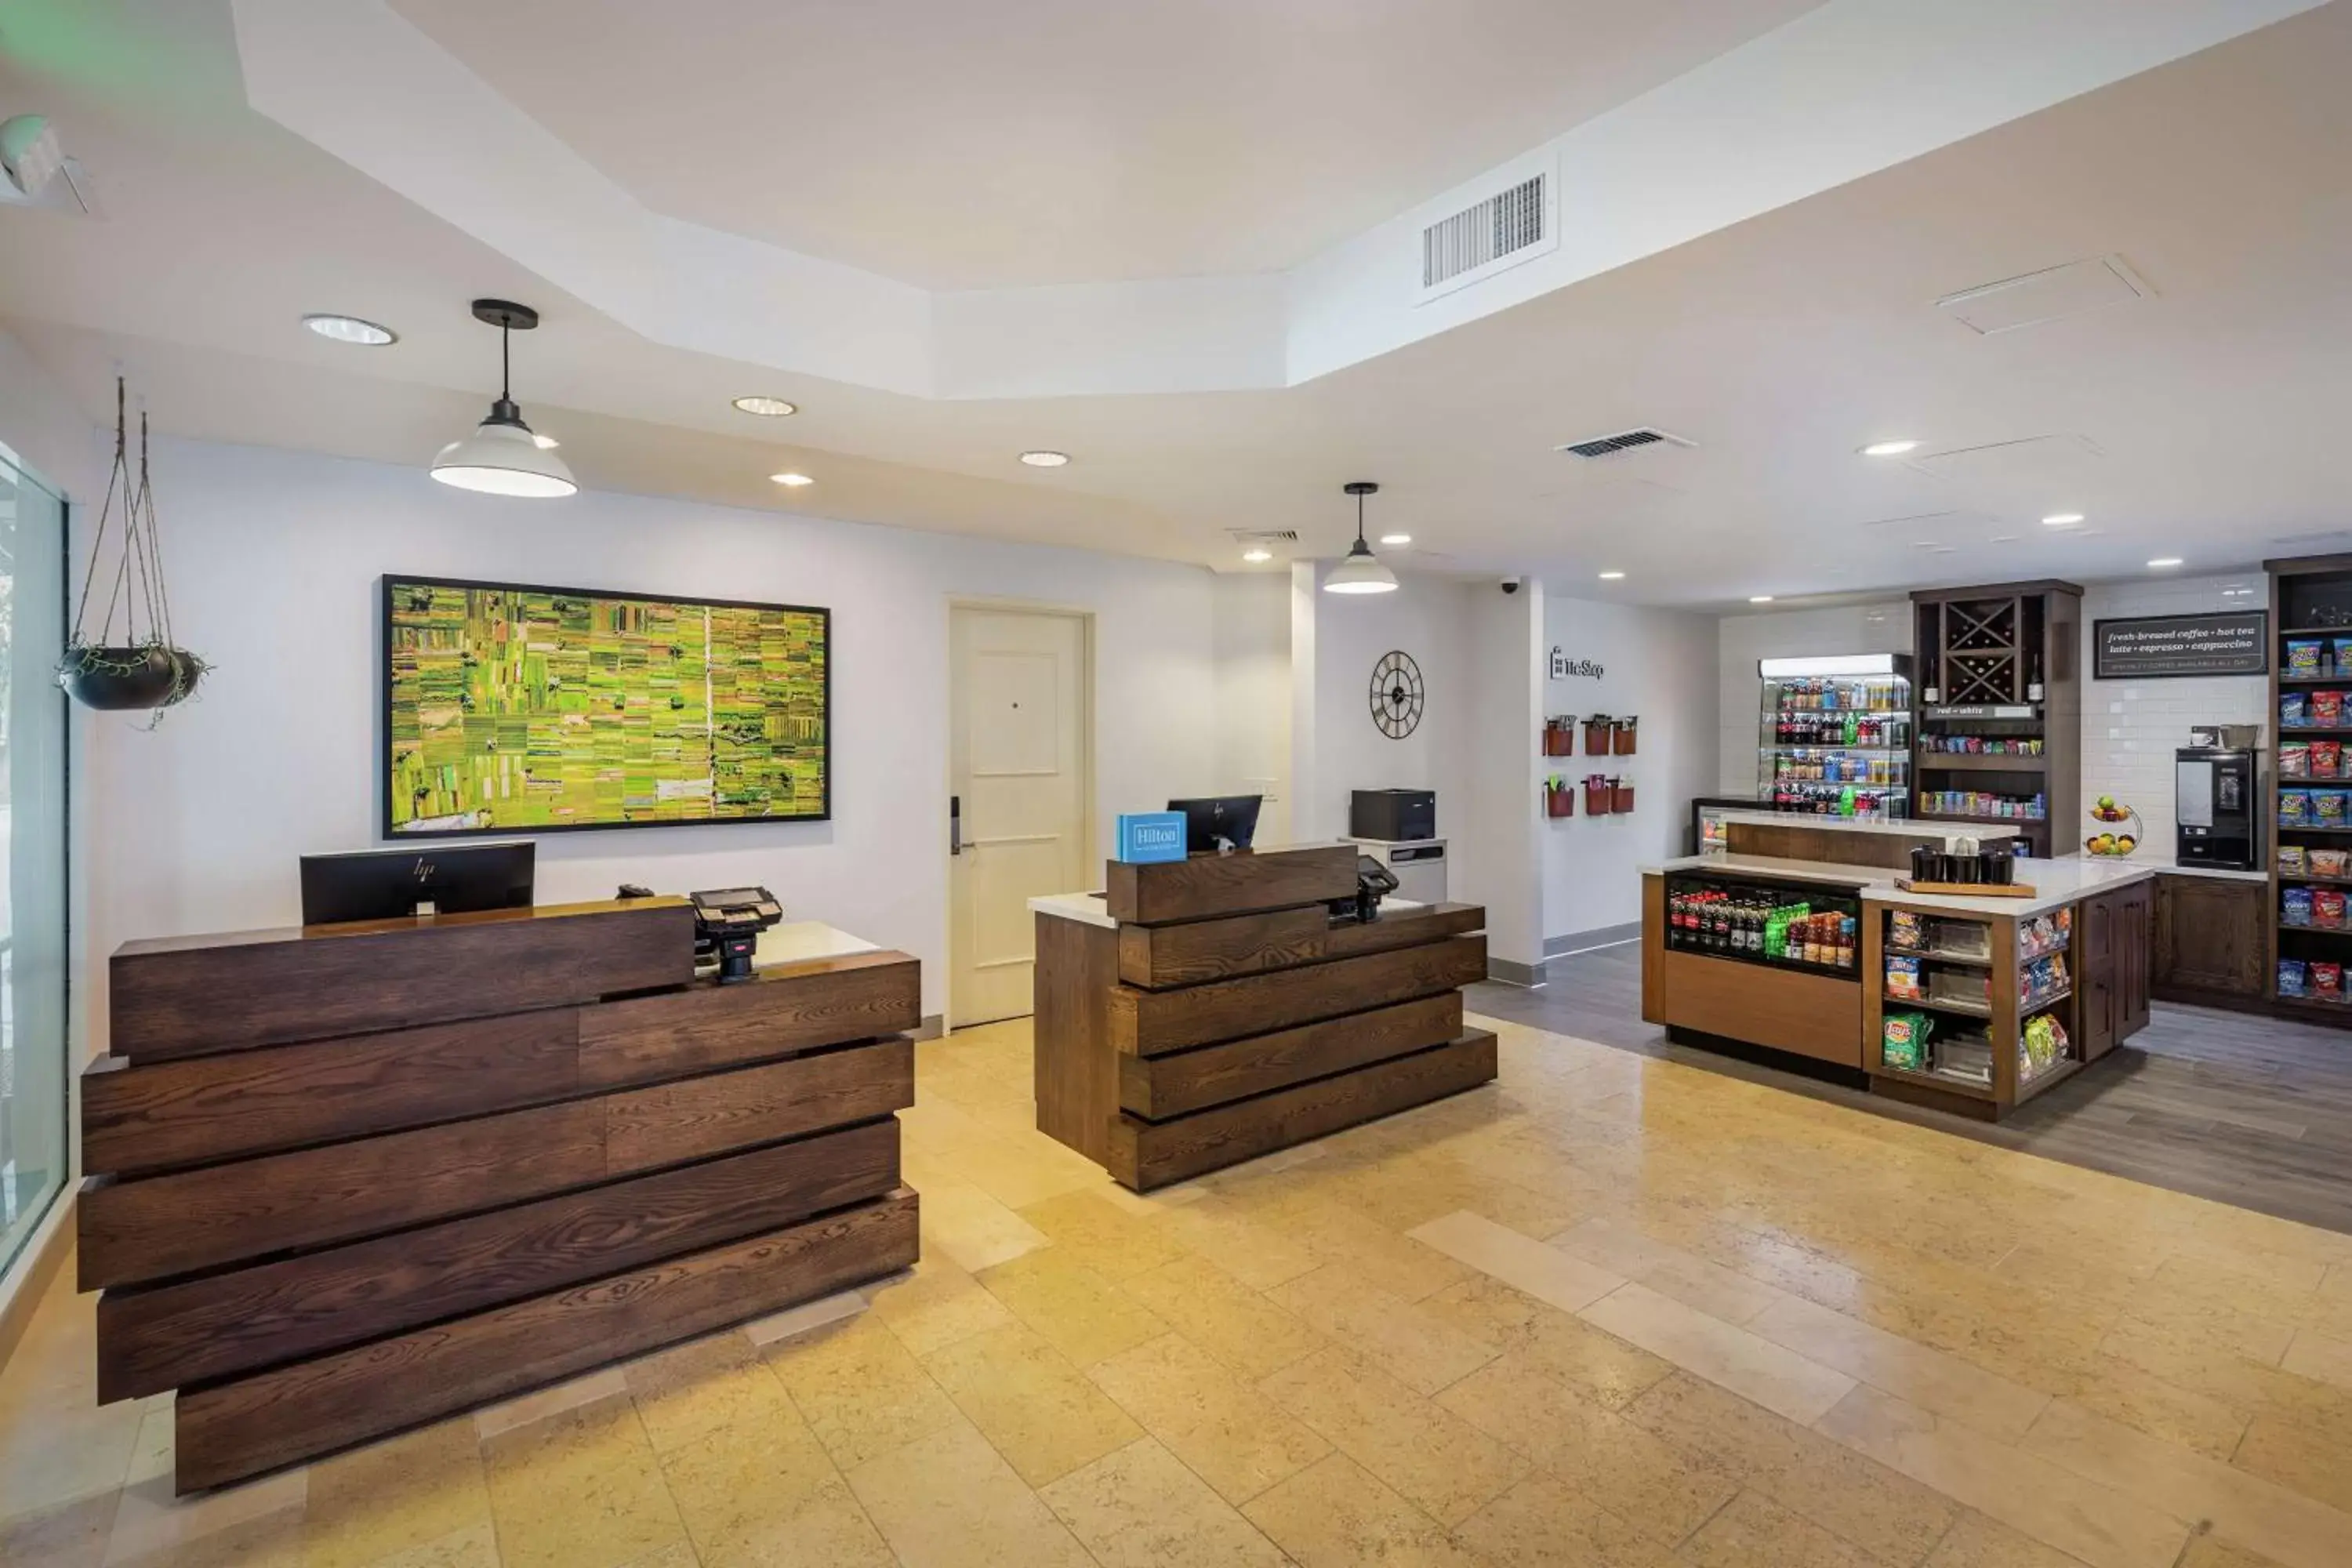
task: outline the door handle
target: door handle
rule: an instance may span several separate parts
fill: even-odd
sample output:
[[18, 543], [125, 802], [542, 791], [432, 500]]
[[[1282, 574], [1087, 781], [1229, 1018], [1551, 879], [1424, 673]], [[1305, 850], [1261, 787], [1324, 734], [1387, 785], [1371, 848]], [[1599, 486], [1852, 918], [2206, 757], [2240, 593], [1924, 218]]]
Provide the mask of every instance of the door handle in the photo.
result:
[[961, 828], [961, 795], [951, 795], [950, 815], [950, 856], [960, 856], [962, 849]]

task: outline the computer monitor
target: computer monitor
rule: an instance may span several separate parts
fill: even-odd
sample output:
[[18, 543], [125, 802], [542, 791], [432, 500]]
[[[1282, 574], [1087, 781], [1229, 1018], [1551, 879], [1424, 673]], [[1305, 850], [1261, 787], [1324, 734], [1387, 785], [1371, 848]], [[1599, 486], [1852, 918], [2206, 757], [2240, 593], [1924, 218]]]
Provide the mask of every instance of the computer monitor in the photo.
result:
[[311, 925], [410, 917], [424, 904], [438, 915], [532, 906], [536, 843], [525, 840], [455, 847], [389, 849], [300, 857], [302, 923]]
[[1188, 854], [1215, 853], [1221, 847], [1221, 840], [1234, 848], [1251, 847], [1263, 796], [1254, 795], [1169, 801], [1167, 810], [1185, 815]]

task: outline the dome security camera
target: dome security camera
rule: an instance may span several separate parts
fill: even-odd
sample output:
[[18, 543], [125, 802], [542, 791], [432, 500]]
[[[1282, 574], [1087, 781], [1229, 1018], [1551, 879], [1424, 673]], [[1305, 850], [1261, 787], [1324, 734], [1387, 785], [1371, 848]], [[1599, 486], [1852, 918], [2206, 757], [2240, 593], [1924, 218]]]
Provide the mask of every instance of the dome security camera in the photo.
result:
[[1521, 586], [1522, 579], [1519, 575], [1508, 575], [1500, 579], [1499, 587], [1505, 595], [1516, 595]]

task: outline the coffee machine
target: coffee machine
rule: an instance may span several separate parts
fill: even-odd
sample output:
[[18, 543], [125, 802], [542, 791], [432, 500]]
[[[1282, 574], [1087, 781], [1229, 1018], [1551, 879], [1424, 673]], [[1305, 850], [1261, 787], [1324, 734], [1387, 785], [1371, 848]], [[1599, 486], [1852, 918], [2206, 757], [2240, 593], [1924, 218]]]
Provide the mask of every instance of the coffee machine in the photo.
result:
[[2263, 752], [2252, 749], [2184, 748], [2176, 752], [2176, 787], [2177, 860], [2180, 865], [2243, 869], [2256, 869], [2262, 865], [2264, 806], [2262, 773]]

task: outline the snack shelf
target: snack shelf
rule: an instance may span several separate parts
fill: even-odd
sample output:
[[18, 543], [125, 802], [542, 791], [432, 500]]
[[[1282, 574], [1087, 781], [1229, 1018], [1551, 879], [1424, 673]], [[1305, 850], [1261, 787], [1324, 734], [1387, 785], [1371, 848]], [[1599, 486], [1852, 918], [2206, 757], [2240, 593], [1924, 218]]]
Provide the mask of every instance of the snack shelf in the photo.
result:
[[1914, 814], [1914, 819], [1920, 820], [1979, 823], [2006, 823], [2040, 824], [2047, 821], [2047, 816], [2002, 816], [1985, 814], [1919, 812]]
[[2352, 877], [2337, 878], [2326, 877], [2299, 873], [2279, 872], [2278, 879], [2281, 882], [2321, 886], [2336, 886], [2352, 887]]
[[1916, 765], [1923, 771], [1952, 771], [2037, 773], [2046, 771], [2047, 759], [2044, 755], [1979, 752], [1946, 752], [1921, 751], [1916, 754]]
[[2279, 727], [2281, 740], [2292, 737], [2312, 735], [2326, 737], [2336, 737], [2352, 736], [2352, 727], [2326, 727], [2295, 724], [2283, 724]]
[[1990, 956], [1979, 956], [1948, 950], [1925, 949], [1904, 947], [1890, 943], [1884, 949], [1887, 954], [1912, 957], [1981, 969], [1990, 969], [1993, 963]]
[[1875, 1076], [1920, 1084], [1948, 1092], [1956, 1092], [1988, 1100], [1994, 1097], [1990, 1083], [1969, 1074], [1920, 1070], [1890, 1066], [1881, 1063], [1871, 1069]]
[[2332, 925], [2315, 922], [2292, 921], [2282, 918], [2278, 923], [2281, 931], [2335, 935], [2352, 935], [2352, 924]]
[[2309, 823], [2294, 823], [2280, 819], [2274, 825], [2280, 832], [2295, 833], [2352, 834], [2352, 824], [2324, 826]]
[[1935, 999], [1925, 995], [1912, 995], [1888, 989], [1883, 994], [1889, 1004], [1899, 1003], [1903, 1007], [1948, 1012], [1978, 1018], [1990, 1018], [1992, 1012], [1991, 1004]]
[[2078, 1056], [2070, 1055], [2055, 1058], [2048, 1067], [2029, 1075], [2021, 1063], [2017, 1093], [2017, 1103], [2021, 1103], [2076, 1072], [2086, 1065]]
[[2021, 1021], [2036, 1013], [2046, 1010], [2073, 995], [2073, 987], [2069, 984], [2054, 988], [2048, 992], [2027, 999], [2020, 1004], [2019, 1015]]
[[2282, 686], [2302, 686], [2323, 687], [2341, 685], [2352, 686], [2352, 671], [2344, 671], [2332, 674], [2291, 676], [2283, 674], [2278, 679]]

